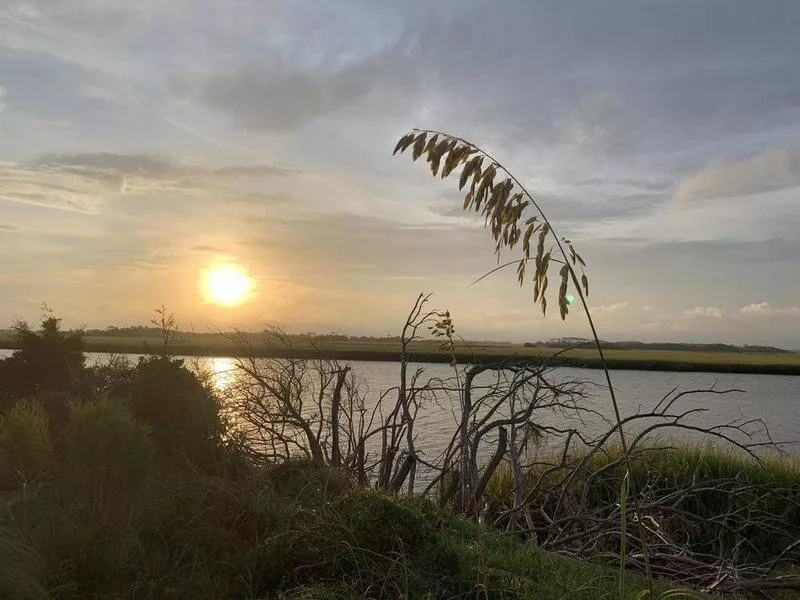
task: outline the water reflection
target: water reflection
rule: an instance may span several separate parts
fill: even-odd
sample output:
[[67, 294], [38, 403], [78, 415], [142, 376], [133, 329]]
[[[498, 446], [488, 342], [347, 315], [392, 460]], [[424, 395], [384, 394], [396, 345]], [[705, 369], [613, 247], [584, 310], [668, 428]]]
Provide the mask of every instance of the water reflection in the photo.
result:
[[225, 357], [215, 357], [210, 359], [210, 364], [212, 375], [214, 388], [218, 391], [223, 392], [233, 383], [236, 377], [235, 371], [236, 369], [236, 363], [233, 358]]
[[[743, 389], [746, 393], [725, 395], [707, 394], [686, 397], [683, 406], [689, 408], [703, 408], [707, 412], [697, 413], [696, 424], [704, 425], [726, 423], [741, 418], [762, 417], [768, 426], [773, 438], [780, 441], [796, 441], [800, 430], [800, 412], [797, 408], [800, 397], [800, 377], [783, 375], [756, 375], [746, 374], [658, 372], [617, 370], [612, 375], [623, 415], [630, 415], [653, 406], [661, 397], [675, 387], [681, 390], [704, 389]], [[449, 434], [455, 426], [449, 405], [432, 403], [424, 405], [418, 416], [419, 447], [425, 446], [430, 456], [434, 456], [449, 443]], [[382, 391], [397, 385], [399, 363], [350, 361], [354, 371], [364, 379], [367, 405], [369, 410], [376, 404]], [[235, 357], [183, 357], [188, 366], [209, 377], [209, 381], [220, 394], [229, 394], [235, 390], [238, 376]], [[590, 395], [585, 401], [586, 406], [596, 410], [607, 418], [613, 418], [602, 371], [568, 368], [554, 370], [553, 376], [559, 381], [569, 378], [587, 381]], [[444, 364], [417, 365], [426, 368], [426, 376], [444, 379], [453, 375], [452, 369]], [[579, 429], [595, 435], [599, 428], [607, 425], [585, 415]], [[564, 416], [559, 414], [541, 416], [543, 425], [564, 426]], [[87, 353], [87, 365], [107, 363], [108, 354]], [[800, 455], [800, 443], [793, 443], [782, 448], [794, 455]], [[139, 355], [127, 355], [134, 365]], [[0, 349], [0, 359], [5, 353]]]

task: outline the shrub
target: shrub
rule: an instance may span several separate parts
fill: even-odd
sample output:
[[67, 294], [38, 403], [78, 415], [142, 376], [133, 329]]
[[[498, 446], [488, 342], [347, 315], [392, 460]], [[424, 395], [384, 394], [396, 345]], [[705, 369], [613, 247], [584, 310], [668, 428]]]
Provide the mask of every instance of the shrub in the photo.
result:
[[308, 458], [297, 460], [288, 460], [268, 467], [263, 474], [264, 481], [274, 493], [288, 499], [305, 504], [319, 503], [341, 495], [352, 487], [352, 482], [344, 472], [317, 464]]
[[[766, 455], [760, 463], [746, 455], [708, 443], [704, 445], [662, 446], [639, 446], [632, 456], [630, 476], [636, 489], [645, 491], [649, 503], [661, 502], [667, 509], [650, 509], [667, 535], [682, 542], [694, 551], [748, 562], [767, 561], [781, 557], [788, 560], [797, 556], [795, 542], [800, 534], [800, 511], [795, 509], [800, 503], [800, 463], [792, 459]], [[593, 455], [585, 471], [578, 473], [570, 486], [564, 489], [563, 501], [579, 505], [585, 491], [587, 509], [594, 510], [615, 506], [625, 470], [620, 445], [611, 445], [607, 450]], [[532, 487], [544, 475], [536, 493], [526, 496], [535, 518], [537, 507], [555, 502], [558, 495], [552, 493], [569, 471], [566, 467], [544, 476], [545, 464], [559, 464], [561, 456], [540, 456], [540, 463], [525, 474], [526, 484]], [[491, 515], [502, 520], [501, 516], [510, 506], [514, 485], [511, 469], [497, 471], [492, 483], [490, 507]], [[794, 553], [784, 551], [795, 547]]]
[[196, 375], [185, 368], [182, 360], [160, 356], [156, 357], [141, 358], [135, 369], [128, 393], [133, 414], [151, 427], [156, 442], [166, 456], [183, 456], [193, 463], [202, 466], [212, 463], [216, 455], [222, 430], [219, 402], [210, 389], [203, 385]]
[[19, 600], [44, 600], [48, 598], [46, 591], [40, 582], [42, 566], [40, 557], [21, 537], [3, 526], [0, 530], [0, 598]]
[[93, 394], [110, 394], [116, 391], [129, 388], [133, 378], [135, 365], [124, 355], [111, 355], [104, 361], [96, 364], [86, 369], [85, 385]]
[[143, 488], [154, 465], [155, 449], [147, 427], [135, 419], [124, 404], [106, 399], [94, 402], [72, 405], [71, 419], [66, 441], [66, 467], [64, 485], [86, 500], [94, 510], [116, 504], [126, 505], [125, 500], [136, 496]]
[[4, 382], [0, 394], [0, 401], [7, 405], [15, 399], [41, 393], [42, 391], [58, 392], [59, 402], [47, 407], [56, 416], [63, 416], [66, 411], [68, 393], [74, 390], [84, 373], [85, 359], [83, 352], [83, 337], [80, 331], [66, 332], [60, 330], [60, 319], [48, 315], [43, 321], [39, 332], [32, 330], [26, 322], [20, 322], [15, 327], [15, 341], [18, 347], [12, 356], [0, 362], [0, 381]]
[[0, 420], [0, 485], [13, 486], [25, 483], [45, 473], [49, 466], [52, 458], [52, 446], [47, 417], [41, 403], [28, 399], [15, 403]]
[[265, 539], [273, 529], [280, 526], [279, 500], [271, 497], [265, 502], [257, 502], [248, 484], [184, 469], [175, 469], [154, 483], [148, 494], [145, 508], [136, 523], [137, 544], [131, 548], [124, 567], [113, 589], [126, 591], [118, 598], [142, 598], [211, 600], [217, 598], [253, 598], [252, 570], [265, 546]]

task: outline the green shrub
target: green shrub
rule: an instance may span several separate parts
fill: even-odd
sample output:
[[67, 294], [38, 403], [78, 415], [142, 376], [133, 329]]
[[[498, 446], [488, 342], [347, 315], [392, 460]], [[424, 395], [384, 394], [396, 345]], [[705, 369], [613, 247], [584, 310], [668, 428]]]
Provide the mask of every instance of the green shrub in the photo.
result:
[[0, 485], [13, 486], [26, 483], [46, 472], [51, 463], [53, 450], [46, 413], [40, 403], [32, 400], [21, 400], [12, 406], [4, 416], [0, 417]]
[[[731, 558], [738, 552], [738, 559], [747, 562], [764, 562], [777, 557], [800, 536], [800, 511], [795, 509], [800, 503], [800, 462], [788, 458], [766, 457], [761, 463], [740, 452], [734, 452], [711, 444], [670, 447], [640, 446], [632, 458], [633, 489], [646, 490], [649, 495], [663, 497], [705, 482], [727, 481], [727, 485], [716, 489], [711, 486], [682, 495], [673, 512], [658, 518], [667, 535], [685, 543], [695, 551]], [[563, 500], [578, 505], [590, 474], [601, 472], [591, 482], [587, 495], [588, 508], [613, 507], [618, 500], [619, 490], [625, 471], [619, 446], [612, 446], [604, 452], [599, 452], [591, 458], [585, 471], [574, 479]], [[493, 514], [498, 514], [512, 501], [514, 484], [510, 468], [497, 470], [490, 490]], [[532, 506], [546, 506], [556, 500], [549, 482], [559, 483], [568, 471], [561, 468], [547, 477], [540, 486], [538, 496], [529, 499]], [[529, 486], [537, 481], [543, 466], [529, 470], [525, 476]], [[541, 462], [559, 463], [560, 457], [544, 457]], [[610, 463], [619, 463], [616, 467], [603, 470]], [[795, 554], [783, 556], [792, 560], [799, 555]], [[721, 532], [721, 521], [729, 528]]]
[[216, 458], [222, 431], [219, 402], [210, 389], [202, 384], [198, 377], [186, 368], [181, 360], [159, 356], [141, 358], [134, 371], [132, 380], [127, 391], [133, 414], [150, 426], [158, 447], [168, 456], [182, 456], [198, 466], [210, 465]]
[[344, 472], [317, 464], [310, 459], [286, 460], [263, 469], [259, 482], [268, 486], [276, 495], [305, 504], [312, 504], [322, 502], [341, 495], [352, 487], [352, 481]]
[[129, 388], [134, 375], [135, 365], [124, 355], [109, 355], [107, 359], [86, 369], [84, 381], [86, 389], [97, 395], [112, 394], [116, 391]]
[[81, 331], [65, 332], [61, 330], [61, 320], [47, 315], [42, 321], [40, 331], [34, 331], [25, 321], [15, 325], [15, 341], [18, 347], [11, 357], [0, 361], [0, 380], [3, 384], [0, 390], [0, 410], [6, 408], [17, 399], [42, 394], [45, 407], [52, 420], [61, 421], [66, 417], [69, 396], [78, 388], [84, 373], [85, 359], [83, 352], [83, 337]]
[[[545, 553], [437, 510], [428, 502], [415, 498], [393, 498], [371, 489], [339, 484], [341, 473], [299, 462], [267, 468], [262, 473], [238, 480], [207, 475], [176, 462], [162, 463], [138, 509], [112, 521], [99, 519], [78, 504], [49, 493], [38, 493], [13, 506], [11, 513], [32, 543], [22, 544], [19, 537], [6, 547], [0, 530], [0, 598], [75, 600], [86, 598], [125, 600], [215, 600], [219, 598], [499, 598], [574, 598], [605, 599], [614, 583], [614, 570]], [[625, 598], [633, 599], [646, 586], [641, 578], [631, 573]], [[96, 411], [118, 409], [88, 405], [80, 408], [97, 422]]]
[[4, 527], [0, 527], [0, 598], [18, 600], [44, 600], [49, 597], [45, 589], [41, 584], [42, 576], [42, 561], [35, 551], [18, 535]]
[[72, 493], [74, 497], [84, 500], [96, 510], [126, 504], [128, 500], [133, 499], [142, 491], [154, 467], [155, 449], [147, 427], [135, 419], [127, 408], [121, 403], [106, 399], [93, 402], [73, 405], [66, 441], [66, 467], [62, 482]]

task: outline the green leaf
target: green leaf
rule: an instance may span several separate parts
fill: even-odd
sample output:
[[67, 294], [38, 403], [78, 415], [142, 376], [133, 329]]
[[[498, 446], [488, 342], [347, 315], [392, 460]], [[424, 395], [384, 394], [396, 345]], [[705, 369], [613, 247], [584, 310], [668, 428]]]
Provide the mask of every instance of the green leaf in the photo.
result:
[[430, 138], [423, 151], [424, 153], [428, 153], [435, 148], [436, 148], [437, 144], [438, 134], [435, 134], [434, 136]]
[[395, 147], [393, 152], [393, 156], [397, 154], [397, 151], [404, 152], [414, 139], [414, 133], [408, 133], [400, 139]]
[[584, 289], [585, 296], [589, 296], [588, 278], [587, 277], [585, 273], [583, 273], [581, 279], [581, 283]]
[[527, 258], [530, 256], [530, 239], [532, 235], [535, 231], [536, 227], [533, 222], [527, 224], [527, 228], [523, 237], [523, 250]]
[[547, 273], [549, 267], [549, 263], [551, 258], [551, 253], [549, 250], [542, 258], [540, 265], [541, 269], [540, 276], [545, 276]]
[[462, 170], [459, 181], [459, 190], [462, 190], [467, 181], [474, 170], [480, 157], [475, 157], [466, 162], [466, 163]]
[[436, 176], [439, 168], [441, 158], [441, 154], [439, 154], [438, 150], [435, 149], [428, 152], [430, 163], [431, 169], [433, 176]]
[[478, 188], [477, 199], [478, 206], [481, 204], [487, 193], [492, 190], [493, 180], [496, 173], [495, 165], [493, 164], [482, 173]]
[[450, 150], [448, 154], [442, 169], [441, 175], [442, 179], [443, 179], [450, 175], [453, 170], [457, 165], [459, 156], [459, 150]]
[[544, 245], [545, 239], [547, 235], [548, 229], [545, 223], [545, 226], [541, 230], [539, 234], [537, 246], [537, 258], [542, 257], [544, 252]]
[[543, 226], [542, 231], [545, 236], [550, 232], [550, 226], [548, 222], [545, 222]]
[[[494, 187], [494, 193], [496, 196], [494, 209], [499, 213], [505, 210], [508, 198], [513, 187], [513, 183], [510, 178], [509, 178]], [[506, 221], [506, 215], [500, 213], [501, 220]]]
[[412, 159], [415, 161], [421, 156], [425, 147], [425, 143], [427, 135], [426, 132], [421, 132], [417, 137], [414, 143], [413, 148]]

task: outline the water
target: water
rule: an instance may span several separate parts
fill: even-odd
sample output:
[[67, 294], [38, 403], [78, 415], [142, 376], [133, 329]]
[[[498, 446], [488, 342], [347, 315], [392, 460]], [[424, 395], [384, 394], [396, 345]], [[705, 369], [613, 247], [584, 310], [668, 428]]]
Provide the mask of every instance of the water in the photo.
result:
[[[680, 391], [703, 389], [728, 390], [738, 389], [743, 391], [729, 394], [703, 393], [683, 397], [675, 405], [675, 409], [705, 409], [692, 417], [688, 422], [702, 426], [727, 424], [742, 419], [762, 419], [774, 440], [785, 442], [800, 440], [800, 376], [704, 373], [698, 372], [665, 372], [630, 370], [617, 370], [610, 373], [622, 417], [651, 410], [658, 401], [676, 387]], [[559, 368], [552, 372], [556, 380], [578, 380], [587, 382], [586, 388], [589, 396], [581, 403], [596, 410], [607, 419], [613, 419], [613, 411], [603, 372], [595, 369]], [[399, 364], [380, 362], [354, 362], [352, 367], [366, 379], [371, 390], [381, 390], [397, 384]], [[432, 406], [420, 416], [419, 429], [426, 434], [439, 431], [452, 431], [453, 417], [449, 411]], [[585, 416], [583, 425], [572, 420], [571, 425], [595, 433], [599, 427], [607, 429], [601, 418]], [[441, 364], [422, 365], [431, 376], [448, 377], [454, 373], [449, 366]], [[544, 424], [564, 426], [564, 414], [544, 414]], [[666, 437], [696, 440], [698, 435], [665, 430]], [[786, 450], [800, 456], [800, 442], [786, 445]], [[756, 432], [761, 426], [754, 424], [748, 430]]]
[[[626, 370], [611, 372], [622, 417], [651, 409], [663, 396], [675, 388], [681, 391], [712, 388], [717, 390], [738, 389], [742, 392], [725, 394], [703, 393], [685, 397], [675, 407], [684, 409], [704, 409], [692, 417], [692, 423], [703, 426], [726, 424], [742, 419], [763, 419], [775, 441], [792, 442], [800, 439], [800, 377], [780, 375], [662, 372]], [[420, 447], [424, 447], [431, 458], [446, 445], [454, 429], [453, 406], [430, 404], [420, 411], [416, 425]], [[351, 366], [363, 385], [369, 406], [374, 405], [382, 392], [398, 384], [399, 363], [352, 361]], [[552, 373], [556, 380], [579, 380], [587, 382], [588, 397], [581, 401], [582, 405], [595, 410], [609, 420], [613, 415], [602, 371], [589, 369], [559, 368]], [[187, 357], [189, 365], [210, 374], [216, 388], [223, 390], [230, 386], [237, 376], [235, 359], [222, 357]], [[546, 414], [541, 416], [543, 424], [561, 426], [567, 423], [591, 434], [606, 426], [600, 416], [587, 416], [583, 422], [566, 421], [563, 414]], [[455, 372], [446, 364], [413, 365], [425, 369], [425, 377], [451, 378]], [[87, 353], [89, 365], [107, 360], [107, 354]], [[800, 444], [794, 442], [784, 448], [800, 457]], [[0, 358], [11, 355], [11, 351], [0, 349]], [[125, 355], [134, 362], [138, 355]], [[673, 431], [668, 437], [677, 437]]]

